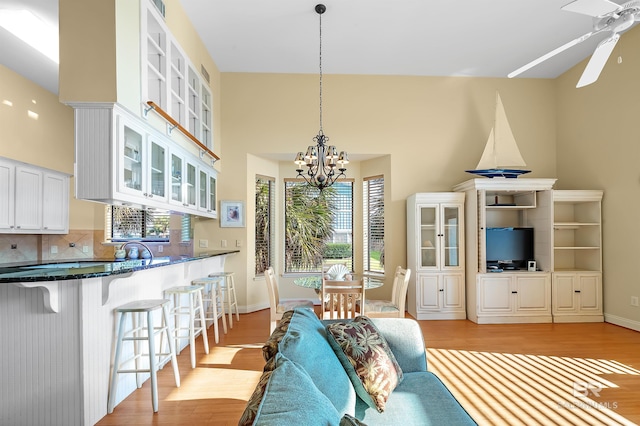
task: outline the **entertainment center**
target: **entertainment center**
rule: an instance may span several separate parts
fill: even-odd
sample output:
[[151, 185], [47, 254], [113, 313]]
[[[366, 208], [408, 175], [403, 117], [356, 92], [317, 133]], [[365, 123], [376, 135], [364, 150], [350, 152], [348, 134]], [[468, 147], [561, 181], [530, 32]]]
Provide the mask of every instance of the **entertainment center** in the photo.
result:
[[476, 178], [456, 185], [453, 191], [465, 194], [464, 209], [464, 225], [466, 312], [467, 318], [477, 323], [523, 323], [603, 321], [602, 300], [601, 205], [602, 191], [554, 190], [555, 179], [522, 178], [515, 179], [499, 178]]

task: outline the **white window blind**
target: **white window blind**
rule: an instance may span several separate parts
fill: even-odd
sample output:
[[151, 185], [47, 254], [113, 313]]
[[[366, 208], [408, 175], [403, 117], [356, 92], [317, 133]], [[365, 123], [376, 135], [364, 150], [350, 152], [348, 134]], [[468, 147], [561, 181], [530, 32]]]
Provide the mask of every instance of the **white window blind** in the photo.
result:
[[271, 177], [260, 176], [256, 176], [255, 197], [255, 272], [256, 276], [262, 274], [269, 266], [273, 266], [275, 262], [275, 228], [274, 224], [275, 216], [275, 179]]
[[321, 272], [323, 262], [347, 264], [349, 269], [353, 271], [353, 180], [345, 180], [335, 183], [321, 192], [303, 182], [286, 179], [285, 184], [285, 273], [314, 272]]
[[363, 259], [364, 263], [363, 268], [364, 272], [384, 273], [384, 176], [375, 176], [373, 177], [364, 178], [363, 183]]

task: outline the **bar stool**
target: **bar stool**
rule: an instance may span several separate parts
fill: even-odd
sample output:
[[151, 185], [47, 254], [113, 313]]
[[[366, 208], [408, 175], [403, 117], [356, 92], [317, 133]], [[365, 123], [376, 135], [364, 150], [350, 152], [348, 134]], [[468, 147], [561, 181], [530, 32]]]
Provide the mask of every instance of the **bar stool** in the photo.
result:
[[230, 329], [233, 327], [233, 308], [235, 307], [236, 320], [239, 321], [239, 314], [237, 302], [234, 278], [234, 272], [221, 272], [217, 273], [213, 273], [209, 274], [209, 277], [217, 278], [221, 280], [221, 287], [220, 287], [226, 296]]
[[[190, 285], [188, 286], [177, 286], [165, 290], [165, 296], [173, 299], [173, 307], [170, 312], [174, 317], [175, 323], [174, 332], [174, 336], [177, 354], [180, 354], [181, 350], [179, 343], [180, 339], [188, 339], [190, 345], [191, 365], [194, 369], [196, 365], [195, 342], [195, 337], [197, 333], [201, 333], [203, 338], [205, 353], [208, 354], [209, 350], [203, 304], [202, 294], [203, 286], [198, 286]], [[188, 327], [183, 327], [181, 323], [181, 317], [188, 316]], [[195, 327], [196, 315], [200, 316], [199, 323], [199, 327]], [[187, 295], [187, 304], [183, 306], [183, 295]], [[187, 334], [180, 333], [186, 330]]]
[[[170, 360], [172, 364], [176, 386], [180, 388], [180, 379], [175, 349], [171, 336], [168, 311], [167, 307], [170, 301], [166, 299], [142, 300], [129, 303], [116, 308], [116, 312], [120, 317], [108, 400], [108, 414], [113, 413], [118, 382], [117, 378], [119, 373], [136, 373], [136, 387], [140, 388], [142, 384], [140, 373], [150, 373], [153, 411], [158, 412], [157, 379], [157, 370]], [[125, 341], [132, 341], [134, 356], [120, 363], [123, 347]], [[154, 326], [153, 312], [161, 308], [161, 323], [159, 327]], [[148, 353], [142, 353], [139, 342], [146, 339], [148, 343]], [[162, 353], [163, 339], [166, 336], [170, 352]], [[125, 324], [129, 315], [133, 326], [131, 330], [125, 332]], [[148, 356], [148, 368], [140, 365], [139, 361], [143, 356]], [[160, 334], [160, 343], [156, 352], [155, 338], [156, 334]], [[132, 360], [135, 364], [134, 368], [122, 368]]]
[[222, 317], [223, 328], [225, 335], [227, 332], [227, 325], [223, 297], [219, 278], [215, 277], [204, 277], [202, 278], [196, 279], [191, 282], [192, 285], [199, 285], [204, 287], [203, 292], [203, 302], [205, 306], [205, 321], [212, 321], [214, 326], [214, 332], [215, 342], [219, 344], [219, 334], [218, 319]]

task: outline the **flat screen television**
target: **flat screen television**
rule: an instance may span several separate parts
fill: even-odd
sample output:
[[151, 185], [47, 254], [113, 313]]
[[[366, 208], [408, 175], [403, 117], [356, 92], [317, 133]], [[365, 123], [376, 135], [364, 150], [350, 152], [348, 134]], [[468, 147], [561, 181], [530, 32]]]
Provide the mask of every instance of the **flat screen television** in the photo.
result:
[[503, 269], [526, 269], [527, 261], [534, 260], [534, 232], [533, 228], [523, 227], [503, 227], [497, 228], [493, 227], [486, 229], [486, 255], [487, 267], [497, 267]]

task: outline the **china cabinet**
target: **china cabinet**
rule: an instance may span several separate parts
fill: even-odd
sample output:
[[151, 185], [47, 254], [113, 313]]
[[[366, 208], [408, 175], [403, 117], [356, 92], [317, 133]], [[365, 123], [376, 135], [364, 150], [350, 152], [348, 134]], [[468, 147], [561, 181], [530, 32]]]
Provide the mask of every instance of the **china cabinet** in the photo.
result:
[[465, 304], [464, 248], [464, 193], [416, 193], [407, 198], [407, 267], [413, 270], [410, 279], [407, 295], [409, 313], [417, 319], [466, 319]]

